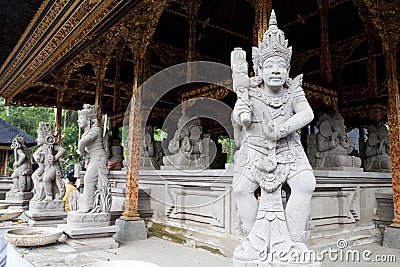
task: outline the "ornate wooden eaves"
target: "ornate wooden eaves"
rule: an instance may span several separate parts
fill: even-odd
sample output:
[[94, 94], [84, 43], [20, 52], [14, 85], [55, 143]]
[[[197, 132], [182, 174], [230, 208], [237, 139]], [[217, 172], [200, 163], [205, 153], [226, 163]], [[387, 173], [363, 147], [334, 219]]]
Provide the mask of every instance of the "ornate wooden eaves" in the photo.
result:
[[305, 92], [308, 99], [312, 98], [319, 99], [325, 104], [335, 110], [337, 110], [338, 106], [338, 97], [337, 92], [331, 89], [320, 86], [306, 82], [303, 82], [303, 87]]
[[220, 100], [227, 96], [231, 90], [227, 89], [228, 88], [232, 88], [232, 80], [229, 80], [225, 81], [220, 84], [213, 84], [204, 86], [197, 89], [182, 93], [182, 102], [201, 97], [213, 98], [214, 99]]
[[10, 55], [0, 70], [0, 95], [5, 98], [7, 103], [11, 102], [14, 96], [28, 88], [41, 77], [48, 73], [67, 57], [76, 52], [82, 49], [97, 38], [103, 31], [112, 26], [116, 18], [121, 16], [125, 13], [126, 9], [130, 9], [140, 1], [134, 0], [129, 1], [119, 0], [88, 0], [78, 1], [56, 0], [45, 0], [38, 10], [30, 24]]
[[386, 105], [379, 103], [371, 103], [373, 104], [353, 105], [340, 109], [340, 113], [346, 118], [347, 117], [352, 118], [356, 117], [357, 118], [363, 118], [367, 120], [371, 120], [375, 122], [387, 121], [387, 105]]

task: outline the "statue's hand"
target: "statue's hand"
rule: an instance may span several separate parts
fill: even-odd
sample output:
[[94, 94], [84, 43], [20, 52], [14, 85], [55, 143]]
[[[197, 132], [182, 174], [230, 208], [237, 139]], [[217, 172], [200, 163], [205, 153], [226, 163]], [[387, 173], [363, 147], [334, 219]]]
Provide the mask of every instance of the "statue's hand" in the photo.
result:
[[238, 100], [236, 101], [234, 109], [239, 116], [243, 113], [249, 113], [251, 110], [251, 102], [250, 105], [243, 100], [244, 99], [238, 98]]
[[276, 141], [282, 138], [279, 128], [280, 127], [276, 127], [273, 121], [270, 121], [263, 127], [264, 133], [268, 139], [273, 140], [271, 141]]
[[13, 165], [14, 168], [18, 167], [19, 165], [16, 161]]

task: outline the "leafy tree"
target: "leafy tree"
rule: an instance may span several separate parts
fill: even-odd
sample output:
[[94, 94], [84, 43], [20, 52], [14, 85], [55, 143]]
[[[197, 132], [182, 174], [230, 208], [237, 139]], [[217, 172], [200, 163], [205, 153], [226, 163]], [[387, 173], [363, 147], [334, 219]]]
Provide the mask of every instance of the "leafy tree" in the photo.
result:
[[37, 136], [37, 132], [36, 132], [39, 122], [53, 123], [55, 121], [54, 116], [54, 112], [52, 108], [44, 107], [34, 107], [36, 106], [28, 107], [20, 107], [10, 106], [9, 117], [7, 114], [7, 108], [5, 105], [5, 100], [0, 97], [0, 118], [17, 127], [29, 134], [35, 137]]
[[[43, 107], [19, 107], [11, 106], [10, 109], [9, 115], [7, 115], [7, 108], [5, 105], [5, 100], [0, 97], [0, 118], [17, 127], [29, 134], [35, 137], [37, 136], [37, 129], [39, 122], [45, 122], [54, 125], [55, 119], [53, 108]], [[67, 170], [70, 164], [73, 164], [79, 161], [79, 157], [76, 152], [77, 148], [78, 136], [79, 131], [77, 123], [78, 117], [77, 111], [63, 110], [62, 113], [62, 134], [63, 138], [60, 145], [67, 151], [63, 158], [63, 164], [65, 169]], [[12, 170], [13, 159], [10, 156], [9, 166]], [[30, 150], [34, 151], [39, 147], [35, 146]]]

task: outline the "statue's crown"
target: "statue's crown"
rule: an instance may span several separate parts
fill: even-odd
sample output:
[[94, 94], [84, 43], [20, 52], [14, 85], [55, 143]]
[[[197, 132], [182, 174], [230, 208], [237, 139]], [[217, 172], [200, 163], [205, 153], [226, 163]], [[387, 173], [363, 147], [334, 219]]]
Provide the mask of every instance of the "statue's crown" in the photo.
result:
[[272, 10], [270, 18], [268, 30], [264, 34], [262, 42], [259, 45], [259, 47], [253, 47], [253, 59], [254, 69], [257, 76], [258, 69], [262, 69], [264, 63], [267, 58], [274, 56], [279, 56], [285, 59], [286, 63], [289, 68], [291, 59], [292, 51], [292, 47], [288, 47], [288, 42], [285, 38], [284, 32], [278, 28], [277, 23], [276, 16], [274, 10]]
[[43, 136], [46, 136], [54, 134], [52, 132], [52, 125], [44, 122], [40, 122], [39, 125], [37, 132]]

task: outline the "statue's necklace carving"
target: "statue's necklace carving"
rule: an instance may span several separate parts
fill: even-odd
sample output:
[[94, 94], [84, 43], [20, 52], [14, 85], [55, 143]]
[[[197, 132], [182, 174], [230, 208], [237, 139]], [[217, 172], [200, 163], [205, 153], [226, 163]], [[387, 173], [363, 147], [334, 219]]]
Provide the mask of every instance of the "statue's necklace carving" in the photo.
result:
[[276, 97], [267, 96], [263, 90], [262, 89], [258, 89], [259, 91], [259, 96], [270, 106], [276, 108], [278, 108], [285, 104], [289, 99], [290, 89], [286, 89], [283, 95]]

